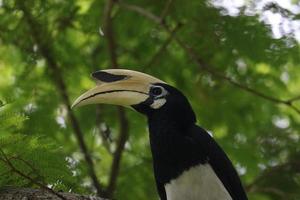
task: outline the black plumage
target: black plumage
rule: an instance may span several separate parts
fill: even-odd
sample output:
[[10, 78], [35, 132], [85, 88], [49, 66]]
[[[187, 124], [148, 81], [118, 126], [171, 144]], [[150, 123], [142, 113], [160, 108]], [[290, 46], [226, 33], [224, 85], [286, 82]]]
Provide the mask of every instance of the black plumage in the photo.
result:
[[150, 96], [145, 102], [132, 106], [138, 111], [146, 115], [148, 119], [151, 149], [153, 158], [153, 165], [155, 178], [158, 190], [161, 200], [167, 200], [165, 185], [193, 166], [209, 163], [220, 180], [223, 184], [233, 200], [246, 200], [247, 198], [237, 173], [228, 157], [220, 147], [208, 133], [203, 129], [196, 125], [196, 117], [186, 97], [179, 91], [175, 88], [166, 84], [161, 83], [153, 85], [160, 85], [168, 91], [168, 95], [165, 97], [166, 101], [165, 105], [158, 109], [152, 109], [149, 105], [155, 100]]

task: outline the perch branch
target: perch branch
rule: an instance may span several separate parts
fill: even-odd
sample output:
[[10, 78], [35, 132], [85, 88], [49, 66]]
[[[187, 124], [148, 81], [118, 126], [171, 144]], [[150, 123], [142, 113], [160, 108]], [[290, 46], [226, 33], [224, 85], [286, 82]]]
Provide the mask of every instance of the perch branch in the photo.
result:
[[[1, 188], [0, 189], [0, 199], [3, 200], [54, 200], [61, 200], [61, 198], [57, 196], [57, 195], [44, 190], [44, 189], [21, 188], [9, 187], [3, 187]], [[107, 200], [99, 197], [84, 195], [72, 193], [60, 192], [58, 194], [62, 195], [68, 200]]]

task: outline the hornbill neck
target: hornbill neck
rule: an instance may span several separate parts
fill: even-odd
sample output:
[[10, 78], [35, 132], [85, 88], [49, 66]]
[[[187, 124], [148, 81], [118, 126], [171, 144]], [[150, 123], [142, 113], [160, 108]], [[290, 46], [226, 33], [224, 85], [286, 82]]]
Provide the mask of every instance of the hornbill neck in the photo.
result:
[[193, 111], [189, 112], [186, 112], [177, 108], [173, 109], [163, 109], [157, 112], [153, 112], [152, 114], [148, 116], [148, 122], [150, 134], [154, 134], [163, 131], [163, 132], [168, 131], [172, 131], [175, 135], [174, 131], [175, 131], [181, 134], [184, 134], [187, 129], [194, 125], [196, 120], [195, 115]]
[[150, 112], [147, 114], [150, 134], [155, 134], [155, 132], [165, 131], [169, 129], [173, 132], [175, 130], [180, 133], [183, 134], [185, 133], [186, 129], [188, 129], [195, 124], [196, 120], [196, 118], [195, 114], [190, 105], [188, 101], [186, 99], [186, 102], [182, 102], [182, 104], [178, 105], [179, 106], [172, 104], [166, 103], [163, 107], [156, 111]]
[[172, 179], [178, 176], [185, 170], [197, 163], [197, 160], [193, 159], [189, 151], [186, 144], [182, 142], [186, 134], [189, 134], [189, 132], [195, 125], [195, 116], [194, 112], [190, 109], [185, 109], [175, 108], [169, 109], [166, 104], [166, 108], [163, 108], [156, 112], [154, 112], [150, 115], [148, 115], [149, 132], [151, 149], [152, 154], [155, 177], [163, 183], [167, 183]]

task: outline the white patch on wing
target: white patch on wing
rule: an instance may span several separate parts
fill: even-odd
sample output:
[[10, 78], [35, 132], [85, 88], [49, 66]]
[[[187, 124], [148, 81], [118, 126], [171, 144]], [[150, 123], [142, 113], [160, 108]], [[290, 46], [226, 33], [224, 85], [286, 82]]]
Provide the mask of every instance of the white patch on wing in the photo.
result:
[[171, 180], [171, 182], [165, 185], [165, 188], [167, 196], [167, 200], [232, 200], [230, 195], [224, 186], [215, 173], [210, 164], [200, 164], [185, 171], [178, 177], [175, 179]]
[[160, 99], [154, 100], [154, 102], [150, 105], [153, 109], [157, 109], [161, 107], [166, 103], [166, 99], [162, 98]]

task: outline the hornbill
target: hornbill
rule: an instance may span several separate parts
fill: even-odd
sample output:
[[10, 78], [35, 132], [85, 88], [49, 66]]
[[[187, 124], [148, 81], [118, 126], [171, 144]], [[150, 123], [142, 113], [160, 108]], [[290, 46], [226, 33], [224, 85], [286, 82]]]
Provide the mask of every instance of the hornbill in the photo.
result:
[[89, 104], [98, 104], [98, 103], [119, 105], [129, 107], [147, 116], [148, 122], [150, 143], [153, 160], [153, 169], [158, 192], [161, 200], [246, 200], [247, 198], [238, 175], [230, 160], [221, 148], [205, 130], [195, 124], [196, 118], [191, 106], [187, 99], [179, 90], [152, 76], [136, 71], [121, 69], [110, 69], [93, 72], [92, 77], [96, 80], [97, 86], [89, 90], [76, 99], [72, 107], [76, 107]]

